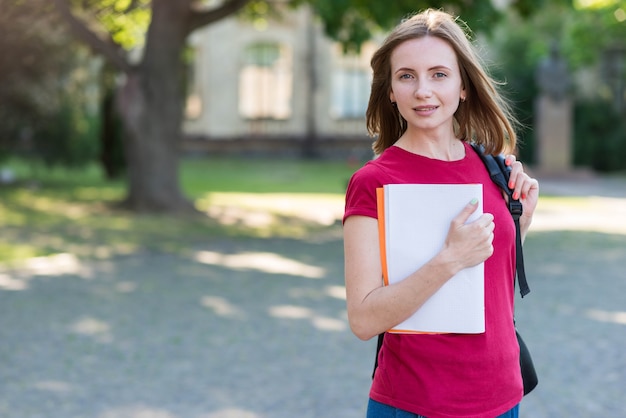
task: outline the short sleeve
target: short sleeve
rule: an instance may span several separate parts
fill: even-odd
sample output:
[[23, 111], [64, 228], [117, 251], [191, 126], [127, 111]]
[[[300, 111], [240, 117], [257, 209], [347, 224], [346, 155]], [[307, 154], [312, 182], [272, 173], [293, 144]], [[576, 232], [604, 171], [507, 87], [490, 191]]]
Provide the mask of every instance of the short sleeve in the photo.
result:
[[349, 182], [346, 193], [345, 208], [343, 219], [344, 223], [349, 216], [358, 215], [377, 218], [377, 206], [376, 189], [382, 187], [383, 183], [380, 178], [381, 174], [380, 169], [370, 162], [354, 173]]

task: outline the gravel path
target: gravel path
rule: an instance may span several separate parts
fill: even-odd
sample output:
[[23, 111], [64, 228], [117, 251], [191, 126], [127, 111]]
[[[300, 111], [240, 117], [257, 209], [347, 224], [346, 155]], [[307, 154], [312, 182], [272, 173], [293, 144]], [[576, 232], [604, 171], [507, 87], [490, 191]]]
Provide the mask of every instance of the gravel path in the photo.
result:
[[[311, 240], [227, 240], [190, 251], [184, 256], [145, 253], [85, 264], [70, 255], [48, 258], [20, 271], [0, 271], [0, 418], [267, 418], [316, 417], [363, 418], [376, 342], [360, 342], [347, 328], [344, 299], [341, 233], [337, 225]], [[580, 219], [555, 230], [547, 225], [528, 235], [525, 251], [531, 294], [518, 302], [517, 323], [533, 354], [541, 383], [522, 403], [522, 418], [626, 417], [626, 274], [626, 232], [598, 232]], [[594, 185], [591, 194], [611, 198], [591, 213], [600, 218], [626, 202], [626, 196]], [[571, 184], [555, 181], [552, 192], [578, 189]], [[547, 208], [537, 217], [554, 216], [554, 208]], [[551, 191], [549, 180], [542, 190]]]

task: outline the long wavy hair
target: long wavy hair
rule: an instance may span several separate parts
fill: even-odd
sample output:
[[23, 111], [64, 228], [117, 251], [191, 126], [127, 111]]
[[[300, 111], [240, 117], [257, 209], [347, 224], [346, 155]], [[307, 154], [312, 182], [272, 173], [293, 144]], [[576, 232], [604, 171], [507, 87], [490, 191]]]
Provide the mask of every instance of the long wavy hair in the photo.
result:
[[407, 129], [407, 123], [390, 100], [391, 84], [391, 55], [397, 46], [408, 40], [429, 36], [437, 37], [445, 41], [453, 48], [458, 62], [463, 85], [466, 90], [466, 100], [460, 104], [454, 115], [455, 134], [462, 140], [483, 145], [487, 153], [514, 152], [517, 139], [514, 128], [518, 123], [511, 111], [510, 105], [499, 93], [500, 84], [488, 74], [471, 41], [471, 31], [464, 22], [443, 11], [429, 9], [404, 20], [392, 31], [370, 60], [373, 73], [372, 86], [366, 116], [367, 129], [371, 136], [376, 137], [373, 147], [374, 153], [379, 154], [394, 144]]

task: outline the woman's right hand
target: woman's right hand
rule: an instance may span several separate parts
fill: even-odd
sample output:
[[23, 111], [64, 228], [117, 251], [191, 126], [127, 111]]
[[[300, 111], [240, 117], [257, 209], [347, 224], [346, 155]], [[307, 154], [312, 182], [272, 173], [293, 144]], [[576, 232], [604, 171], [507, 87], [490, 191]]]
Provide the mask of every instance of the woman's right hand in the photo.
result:
[[468, 220], [478, 207], [478, 201], [471, 201], [452, 221], [444, 245], [442, 252], [453, 261], [457, 271], [474, 266], [484, 261], [493, 254], [493, 244], [495, 224], [493, 215], [488, 213], [483, 214], [477, 219], [469, 223]]

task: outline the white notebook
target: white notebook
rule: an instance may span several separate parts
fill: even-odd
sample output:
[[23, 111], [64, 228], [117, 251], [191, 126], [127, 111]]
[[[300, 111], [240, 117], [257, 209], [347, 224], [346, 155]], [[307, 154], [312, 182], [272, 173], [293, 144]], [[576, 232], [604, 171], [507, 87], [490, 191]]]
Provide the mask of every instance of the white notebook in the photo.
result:
[[[451, 222], [472, 199], [478, 199], [478, 207], [467, 222], [475, 220], [483, 214], [482, 205], [483, 196], [481, 184], [391, 184], [383, 187], [378, 196], [379, 223], [384, 272], [386, 285], [392, 284], [404, 279], [434, 257], [443, 247]], [[411, 317], [394, 327], [390, 332], [423, 333], [483, 333], [485, 329], [484, 306], [484, 263], [474, 267], [463, 270], [450, 279], [415, 312]]]

